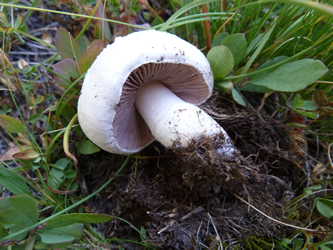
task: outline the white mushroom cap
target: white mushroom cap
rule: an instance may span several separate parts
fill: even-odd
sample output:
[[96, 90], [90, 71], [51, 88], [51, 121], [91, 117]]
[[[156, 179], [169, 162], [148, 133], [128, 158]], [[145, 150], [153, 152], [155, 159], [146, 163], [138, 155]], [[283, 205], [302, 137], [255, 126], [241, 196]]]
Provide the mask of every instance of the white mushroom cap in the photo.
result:
[[152, 30], [129, 34], [125, 37], [116, 38], [114, 43], [106, 47], [97, 58], [87, 73], [82, 88], [78, 104], [78, 115], [80, 124], [83, 131], [94, 143], [106, 151], [122, 154], [128, 154], [140, 151], [154, 140], [149, 128], [135, 107], [135, 100], [136, 90], [141, 86], [152, 81], [158, 81], [162, 83], [180, 98], [186, 102], [198, 105], [207, 100], [211, 95], [213, 87], [213, 75], [209, 63], [206, 58], [196, 47], [172, 34]]

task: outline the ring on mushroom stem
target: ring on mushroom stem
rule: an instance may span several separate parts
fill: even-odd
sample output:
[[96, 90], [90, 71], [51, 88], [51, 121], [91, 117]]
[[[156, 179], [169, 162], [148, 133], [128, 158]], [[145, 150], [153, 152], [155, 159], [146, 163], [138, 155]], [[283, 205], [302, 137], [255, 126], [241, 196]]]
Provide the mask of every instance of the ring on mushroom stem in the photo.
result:
[[140, 151], [156, 139], [167, 148], [175, 144], [186, 147], [190, 141], [204, 137], [213, 137], [221, 134], [225, 147], [217, 150], [221, 153], [232, 155], [234, 151], [230, 138], [221, 126], [205, 112], [196, 106], [204, 102], [211, 96], [214, 82], [213, 75], [209, 63], [204, 55], [196, 47], [172, 34], [152, 30], [133, 33], [124, 37], [116, 38], [114, 43], [106, 47], [97, 58], [87, 73], [82, 88], [78, 104], [78, 110], [79, 122], [83, 131], [91, 141], [106, 151], [122, 154], [128, 154]]

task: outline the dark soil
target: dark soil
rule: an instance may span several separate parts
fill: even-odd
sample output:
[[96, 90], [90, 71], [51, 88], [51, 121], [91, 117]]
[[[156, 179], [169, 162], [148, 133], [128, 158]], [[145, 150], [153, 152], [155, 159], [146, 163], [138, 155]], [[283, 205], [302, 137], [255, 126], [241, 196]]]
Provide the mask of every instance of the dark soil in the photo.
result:
[[[263, 112], [259, 115], [249, 109], [241, 108], [218, 93], [216, 93], [202, 108], [218, 120], [234, 141], [236, 152], [233, 156], [222, 155], [216, 152], [222, 141], [219, 137], [200, 140], [183, 149], [177, 147], [166, 149], [156, 142], [140, 153], [112, 183], [107, 189], [89, 201], [90, 209], [94, 212], [110, 214], [123, 218], [138, 228], [143, 227], [147, 233], [146, 241], [155, 247], [163, 249], [198, 249], [202, 244], [212, 247], [221, 241], [226, 242], [251, 236], [279, 238], [289, 229], [274, 220], [286, 222], [283, 207], [292, 196], [290, 185], [299, 178], [300, 171], [295, 163], [301, 158], [292, 150], [299, 147], [291, 139], [291, 133], [296, 133], [287, 129]], [[108, 154], [101, 152], [98, 159], [87, 161], [83, 159], [79, 160], [88, 193], [93, 192], [110, 178], [123, 162], [126, 157]], [[139, 234], [124, 222], [116, 219], [98, 229], [107, 237], [140, 240]]]

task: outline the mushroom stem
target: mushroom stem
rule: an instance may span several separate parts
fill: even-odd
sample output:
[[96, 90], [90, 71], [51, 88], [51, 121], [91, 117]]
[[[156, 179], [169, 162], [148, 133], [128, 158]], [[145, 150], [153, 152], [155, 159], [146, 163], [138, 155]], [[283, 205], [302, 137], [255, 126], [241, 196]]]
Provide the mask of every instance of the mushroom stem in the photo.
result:
[[136, 93], [135, 106], [147, 124], [155, 138], [162, 144], [167, 147], [171, 147], [175, 143], [184, 147], [188, 146], [189, 142], [194, 139], [198, 139], [202, 137], [213, 137], [221, 135], [225, 141], [225, 148], [219, 149], [220, 153], [225, 153], [232, 154], [234, 150], [229, 137], [225, 131], [218, 123], [202, 110], [195, 105], [185, 102], [177, 96], [163, 84], [157, 81], [152, 81], [140, 87]]

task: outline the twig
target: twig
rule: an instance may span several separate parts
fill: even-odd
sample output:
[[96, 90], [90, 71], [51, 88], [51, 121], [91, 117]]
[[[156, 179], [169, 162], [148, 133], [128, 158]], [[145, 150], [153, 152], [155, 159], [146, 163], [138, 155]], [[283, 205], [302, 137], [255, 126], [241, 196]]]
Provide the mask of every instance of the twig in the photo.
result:
[[219, 244], [219, 248], [222, 250], [223, 250], [223, 247], [222, 242], [216, 227], [214, 221], [212, 219], [211, 215], [208, 213], [207, 213], [210, 219], [210, 221], [211, 221], [214, 228], [215, 232], [217, 236], [216, 239], [218, 240]]
[[307, 231], [313, 232], [317, 232], [318, 230], [317, 228], [316, 230], [304, 228], [288, 224], [277, 220], [267, 215], [249, 203], [240, 197], [238, 195], [234, 194], [236, 197], [248, 205], [256, 211], [268, 218], [275, 222], [283, 225], [286, 226], [302, 230]]

